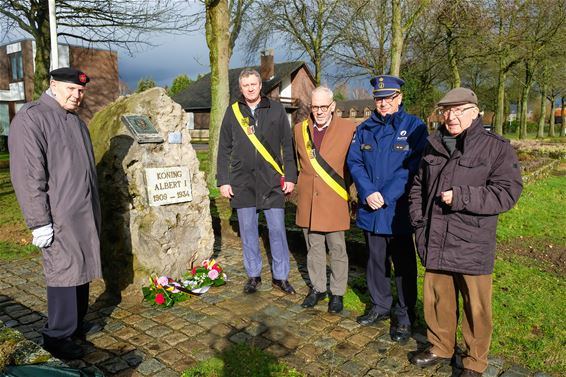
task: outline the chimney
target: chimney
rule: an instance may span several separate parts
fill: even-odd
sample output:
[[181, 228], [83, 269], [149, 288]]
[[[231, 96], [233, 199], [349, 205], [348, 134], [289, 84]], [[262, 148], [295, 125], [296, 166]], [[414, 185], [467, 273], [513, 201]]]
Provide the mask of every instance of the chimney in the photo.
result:
[[271, 48], [265, 50], [261, 52], [261, 56], [260, 73], [262, 81], [267, 81], [271, 80], [275, 76], [274, 63], [274, 50]]

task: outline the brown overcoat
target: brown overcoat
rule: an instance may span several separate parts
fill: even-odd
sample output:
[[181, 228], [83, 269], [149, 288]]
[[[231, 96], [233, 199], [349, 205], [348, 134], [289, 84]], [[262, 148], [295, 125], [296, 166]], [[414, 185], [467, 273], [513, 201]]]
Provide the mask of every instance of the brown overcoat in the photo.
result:
[[[308, 228], [313, 231], [326, 232], [342, 231], [350, 228], [350, 220], [348, 202], [342, 198], [318, 176], [311, 164], [307, 155], [301, 127], [303, 122], [294, 125], [294, 141], [300, 169], [296, 190], [298, 197], [296, 215], [296, 223], [299, 227]], [[323, 139], [319, 153], [325, 160], [343, 179], [347, 168], [345, 162], [347, 154], [356, 126], [352, 121], [333, 116]], [[313, 135], [313, 125], [312, 118], [308, 119], [311, 135]]]

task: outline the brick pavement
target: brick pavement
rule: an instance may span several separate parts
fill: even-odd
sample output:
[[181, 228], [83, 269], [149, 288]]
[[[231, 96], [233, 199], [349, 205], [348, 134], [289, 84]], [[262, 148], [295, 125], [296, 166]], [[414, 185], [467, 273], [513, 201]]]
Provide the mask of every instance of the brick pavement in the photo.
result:
[[[362, 327], [355, 322], [356, 313], [345, 311], [339, 315], [326, 313], [326, 301], [311, 309], [304, 309], [299, 306], [308, 290], [305, 257], [300, 251], [293, 254], [289, 281], [299, 292], [291, 297], [271, 288], [268, 264], [264, 253], [263, 285], [257, 294], [244, 295], [241, 288], [246, 279], [243, 270], [239, 240], [225, 241], [218, 251], [217, 259], [224, 267], [231, 281], [221, 287], [213, 288], [206, 294], [178, 304], [170, 309], [159, 309], [140, 302], [123, 301], [114, 305], [103, 299], [104, 284], [100, 281], [91, 284], [91, 307], [87, 319], [104, 324], [104, 330], [87, 338], [84, 343], [87, 353], [83, 360], [68, 362], [70, 366], [89, 369], [98, 368], [107, 376], [131, 377], [148, 376], [179, 376], [183, 370], [236, 344], [254, 345], [276, 356], [278, 360], [308, 375], [317, 376], [455, 376], [460, 371], [449, 366], [440, 366], [430, 369], [422, 369], [412, 366], [407, 359], [408, 353], [424, 346], [425, 336], [417, 333], [405, 346], [392, 342], [389, 337], [389, 320], [374, 326]], [[46, 320], [45, 286], [39, 257], [14, 261], [0, 261], [0, 321], [20, 331], [30, 340], [41, 343], [40, 331]], [[517, 377], [535, 374], [518, 366], [510, 366], [500, 359], [491, 359], [489, 369], [483, 376]], [[352, 265], [350, 277], [362, 275], [363, 271]], [[536, 377], [542, 377], [546, 374], [536, 373]]]

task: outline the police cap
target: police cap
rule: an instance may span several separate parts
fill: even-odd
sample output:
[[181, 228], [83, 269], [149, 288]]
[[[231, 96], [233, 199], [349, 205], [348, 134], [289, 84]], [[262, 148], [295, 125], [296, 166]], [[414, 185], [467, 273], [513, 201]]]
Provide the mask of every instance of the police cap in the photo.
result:
[[389, 75], [380, 75], [371, 79], [370, 82], [373, 87], [372, 93], [375, 98], [388, 97], [401, 92], [401, 87], [405, 82], [400, 78], [395, 76]]

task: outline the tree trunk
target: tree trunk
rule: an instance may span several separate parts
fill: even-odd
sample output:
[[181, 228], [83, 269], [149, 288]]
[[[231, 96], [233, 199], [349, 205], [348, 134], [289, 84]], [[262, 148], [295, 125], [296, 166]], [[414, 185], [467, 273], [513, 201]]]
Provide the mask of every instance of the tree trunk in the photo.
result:
[[519, 138], [523, 139], [527, 138], [528, 129], [527, 124], [528, 102], [530, 90], [531, 86], [532, 86], [533, 76], [534, 73], [529, 62], [530, 61], [525, 61], [525, 79], [521, 92], [521, 110], [519, 120]]
[[505, 117], [505, 102], [504, 104], [505, 96], [505, 90], [506, 72], [502, 66], [502, 62], [500, 62], [498, 77], [497, 100], [497, 105], [495, 117], [495, 132], [500, 135], [503, 135], [503, 125]]
[[561, 99], [561, 131], [560, 136], [562, 137], [566, 136], [566, 111], [565, 107], [566, 103], [566, 97], [563, 96]]
[[452, 34], [451, 30], [447, 29], [447, 47], [448, 61], [452, 75], [452, 88], [461, 87], [461, 79], [457, 63], [457, 59], [456, 54], [453, 43]]
[[392, 22], [391, 26], [392, 30], [391, 51], [391, 61], [390, 74], [395, 76], [399, 76], [400, 70], [401, 60], [403, 45], [403, 33], [401, 19], [401, 9], [400, 0], [392, 0]]
[[540, 100], [540, 114], [538, 123], [537, 138], [544, 138], [544, 130], [546, 114], [546, 93], [547, 87], [545, 83], [542, 88], [542, 90]]
[[321, 82], [322, 68], [322, 59], [318, 56], [314, 59], [315, 71], [315, 76], [314, 78], [315, 82], [315, 86], [319, 86]]
[[50, 49], [50, 33], [48, 15], [48, 6], [47, 1], [39, 3], [42, 8], [38, 10], [36, 14], [36, 21], [38, 25], [38, 32], [34, 36], [36, 44], [34, 81], [33, 100], [38, 99], [41, 95], [49, 87]]
[[555, 104], [556, 100], [556, 96], [552, 95], [554, 96], [551, 96], [550, 118], [549, 123], [549, 137], [554, 137], [556, 136], [555, 131], [555, 114], [556, 106]]
[[229, 79], [228, 75], [229, 67], [229, 62], [231, 54], [230, 47], [230, 33], [229, 29], [230, 21], [230, 15], [228, 5], [228, 0], [206, 1], [206, 22], [205, 27], [207, 44], [209, 48], [209, 53], [211, 73], [211, 102], [209, 132], [209, 148], [208, 152], [209, 166], [207, 181], [209, 188], [216, 187], [216, 174], [217, 170], [216, 165], [218, 150], [218, 144], [220, 128], [224, 114], [229, 104]]

